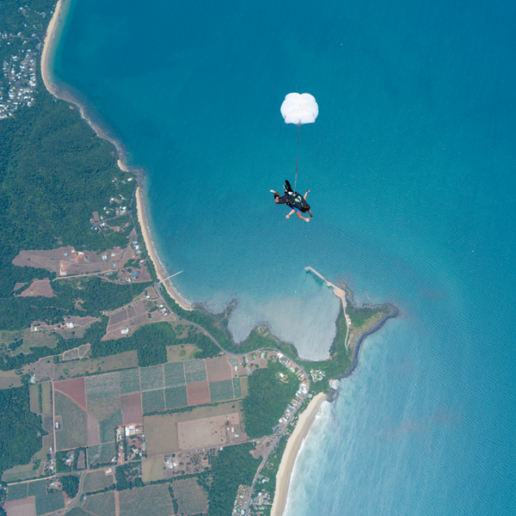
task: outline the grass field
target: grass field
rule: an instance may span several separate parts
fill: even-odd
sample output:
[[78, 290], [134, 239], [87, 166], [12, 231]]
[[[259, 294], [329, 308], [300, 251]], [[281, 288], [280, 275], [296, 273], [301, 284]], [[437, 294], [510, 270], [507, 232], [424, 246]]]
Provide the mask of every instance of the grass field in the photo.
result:
[[194, 344], [185, 344], [181, 345], [171, 345], [167, 346], [167, 362], [177, 362], [194, 359], [196, 352], [201, 350]]
[[64, 508], [64, 498], [62, 493], [52, 493], [42, 496], [36, 496], [36, 512], [37, 516], [57, 511], [58, 510]]
[[242, 391], [240, 378], [235, 378], [231, 381], [233, 381], [233, 386], [235, 398], [237, 399], [242, 397]]
[[56, 447], [57, 451], [87, 446], [88, 442], [87, 427], [87, 413], [83, 410], [75, 403], [62, 393], [55, 391], [55, 413], [62, 416], [62, 429], [56, 432]]
[[123, 419], [121, 410], [117, 410], [119, 411], [114, 412], [111, 416], [100, 422], [100, 433], [101, 443], [107, 443], [115, 441], [115, 426], [119, 426], [123, 424]]
[[234, 399], [233, 384], [232, 380], [223, 380], [225, 381], [213, 382], [209, 382], [210, 393], [210, 397], [212, 402], [216, 402], [225, 401], [229, 400]]
[[113, 490], [108, 492], [99, 494], [98, 495], [88, 496], [87, 497], [83, 505], [84, 510], [94, 514], [98, 516], [113, 516], [116, 514], [115, 499], [115, 495]]
[[193, 383], [205, 381], [207, 380], [206, 366], [204, 360], [193, 360], [184, 362], [185, 369], [186, 383]]
[[89, 493], [99, 491], [112, 485], [114, 481], [112, 474], [106, 475], [104, 470], [98, 470], [86, 474], [83, 483], [83, 493]]
[[176, 387], [187, 384], [186, 383], [184, 368], [184, 364], [183, 361], [178, 363], [168, 363], [164, 365], [165, 377], [165, 387]]
[[164, 479], [164, 466], [162, 457], [157, 457], [157, 458], [146, 460], [142, 462], [142, 479], [144, 483], [148, 483]]
[[120, 491], [120, 514], [124, 516], [140, 516], [144, 515], [161, 516], [169, 516], [173, 514], [172, 502], [170, 496], [167, 485], [162, 484], [158, 485], [153, 485], [142, 488]]
[[246, 376], [240, 378], [241, 388], [242, 393], [242, 397], [246, 397], [247, 396], [249, 392], [249, 388], [248, 377]]
[[165, 389], [165, 396], [166, 408], [167, 410], [185, 407], [188, 405], [186, 386], [180, 386], [178, 387], [171, 387]]
[[138, 369], [131, 370], [125, 371], [120, 372], [120, 394], [123, 395], [128, 394], [132, 394], [140, 391], [140, 378]]
[[143, 412], [146, 413], [165, 410], [164, 390], [156, 390], [152, 391], [142, 392], [142, 400]]
[[29, 389], [30, 411], [36, 414], [40, 414], [39, 401], [39, 386], [37, 385], [31, 385], [30, 384]]
[[16, 372], [13, 370], [9, 371], [0, 371], [0, 389], [8, 389], [14, 387], [18, 387], [22, 386], [21, 377], [20, 375], [16, 375]]
[[158, 365], [156, 366], [145, 367], [140, 369], [140, 373], [141, 391], [150, 391], [154, 390], [163, 389], [164, 385], [163, 370], [163, 365]]
[[179, 412], [172, 414], [149, 416], [144, 417], [144, 421], [147, 450], [149, 456], [167, 453], [173, 453], [179, 450], [179, 437], [177, 427], [178, 423], [198, 420], [211, 417], [222, 416], [226, 414], [239, 413], [241, 409], [240, 402], [231, 402], [227, 403], [222, 403], [216, 406], [208, 406], [196, 408], [187, 412]]
[[206, 492], [197, 482], [196, 478], [190, 478], [190, 479], [178, 481], [172, 483], [172, 488], [174, 495], [178, 502], [179, 508], [179, 512], [185, 515], [192, 515], [207, 512], [208, 504], [208, 496]]
[[47, 382], [42, 384], [42, 404], [43, 414], [44, 416], [48, 415], [52, 415], [51, 406], [51, 384]]
[[110, 398], [115, 398], [119, 396], [120, 392], [120, 375], [117, 373], [112, 373], [110, 374], [105, 374], [85, 378], [87, 402], [104, 400]]
[[115, 442], [105, 443], [100, 445], [90, 446], [87, 453], [88, 461], [89, 465], [99, 464], [103, 464], [108, 463], [113, 455], [115, 455]]
[[72, 361], [55, 364], [55, 372], [54, 377], [57, 379], [65, 379], [73, 376], [90, 374], [100, 372], [106, 372], [115, 371], [121, 369], [136, 367], [138, 366], [137, 359], [137, 351], [135, 350], [121, 353], [117, 355], [108, 356], [96, 359], [90, 358], [83, 360]]

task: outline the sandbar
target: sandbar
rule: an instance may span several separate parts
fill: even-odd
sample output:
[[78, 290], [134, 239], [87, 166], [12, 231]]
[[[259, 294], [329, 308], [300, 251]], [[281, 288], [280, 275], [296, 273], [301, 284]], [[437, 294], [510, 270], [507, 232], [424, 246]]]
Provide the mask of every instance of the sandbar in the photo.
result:
[[306, 409], [300, 416], [296, 426], [289, 438], [278, 471], [276, 479], [276, 489], [271, 514], [271, 516], [282, 516], [285, 509], [290, 482], [293, 469], [299, 450], [313, 423], [321, 405], [326, 399], [326, 394], [320, 393], [313, 398]]
[[[142, 193], [139, 185], [136, 192], [137, 210], [138, 219], [149, 256], [153, 263], [159, 279], [165, 286], [169, 294], [177, 303], [181, 307], [186, 310], [193, 310], [193, 307], [186, 302], [175, 290], [172, 286], [170, 280], [163, 282], [167, 277], [167, 273], [159, 261], [152, 243], [148, 229], [147, 220], [143, 202]], [[122, 165], [119, 160], [119, 166]]]

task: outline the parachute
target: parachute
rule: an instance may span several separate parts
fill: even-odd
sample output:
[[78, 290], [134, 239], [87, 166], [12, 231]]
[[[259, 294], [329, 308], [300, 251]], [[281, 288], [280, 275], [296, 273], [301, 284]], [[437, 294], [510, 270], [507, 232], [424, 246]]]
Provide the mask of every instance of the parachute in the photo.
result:
[[281, 112], [286, 124], [294, 124], [300, 126], [309, 123], [314, 123], [319, 113], [319, 108], [315, 99], [311, 94], [305, 93], [301, 94], [297, 93], [289, 93], [285, 98], [281, 106]]
[[301, 94], [297, 93], [289, 93], [286, 96], [281, 106], [281, 112], [286, 124], [294, 124], [298, 126], [298, 138], [296, 168], [295, 183], [294, 192], [297, 185], [299, 154], [300, 126], [305, 124], [314, 123], [319, 113], [319, 108], [315, 98], [311, 94], [305, 93]]

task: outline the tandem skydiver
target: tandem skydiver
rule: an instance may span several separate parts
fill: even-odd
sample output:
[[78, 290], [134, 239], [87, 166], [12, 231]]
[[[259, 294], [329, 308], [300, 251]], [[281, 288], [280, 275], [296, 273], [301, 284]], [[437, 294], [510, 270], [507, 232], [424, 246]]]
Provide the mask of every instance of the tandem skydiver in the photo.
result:
[[[301, 219], [307, 222], [312, 218], [313, 218], [310, 207], [305, 201], [310, 190], [307, 190], [303, 197], [298, 193], [293, 191], [288, 180], [286, 179], [284, 187], [285, 193], [282, 197], [278, 192], [271, 190], [274, 195], [275, 204], [286, 204], [293, 210], [285, 217], [289, 219], [291, 215], [295, 213]], [[306, 218], [300, 214], [309, 212], [310, 218]]]

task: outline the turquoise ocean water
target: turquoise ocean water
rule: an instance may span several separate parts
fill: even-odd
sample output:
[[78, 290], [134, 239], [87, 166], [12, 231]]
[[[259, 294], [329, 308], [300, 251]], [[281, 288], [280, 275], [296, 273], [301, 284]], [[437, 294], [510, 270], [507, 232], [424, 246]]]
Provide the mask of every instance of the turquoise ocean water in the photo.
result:
[[[184, 268], [175, 285], [184, 297], [220, 309], [233, 299], [240, 301], [229, 325], [237, 341], [243, 339], [255, 323], [266, 320], [280, 337], [294, 341], [304, 357], [325, 357], [335, 329], [337, 299], [302, 269], [311, 264], [331, 280], [346, 280], [361, 302], [392, 301], [403, 314], [365, 342], [357, 374], [341, 383], [338, 402], [323, 407], [296, 464], [286, 515], [476, 515], [516, 513], [515, 368], [514, 309], [515, 305], [516, 81], [516, 5], [512, 2], [447, 1], [337, 2], [287, 1], [165, 2], [144, 5], [133, 0], [73, 1], [53, 63], [54, 78], [82, 102], [90, 115], [128, 151], [127, 162], [146, 171], [145, 191], [155, 245], [170, 274]], [[299, 191], [309, 188], [314, 221], [285, 220], [286, 208], [274, 205], [269, 189], [280, 190], [284, 179], [294, 179], [297, 128], [285, 125], [278, 110], [285, 94], [293, 91], [313, 93], [321, 111], [316, 123], [301, 129]]]

